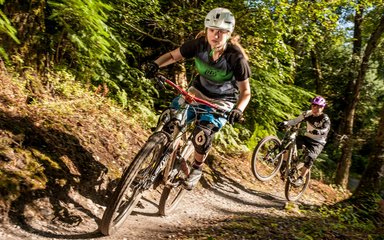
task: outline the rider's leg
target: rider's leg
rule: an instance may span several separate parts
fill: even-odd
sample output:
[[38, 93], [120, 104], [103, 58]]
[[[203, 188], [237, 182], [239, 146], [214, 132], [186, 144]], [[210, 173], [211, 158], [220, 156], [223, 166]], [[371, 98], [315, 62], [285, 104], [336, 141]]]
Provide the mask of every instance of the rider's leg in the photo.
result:
[[197, 184], [202, 176], [202, 170], [203, 164], [206, 158], [211, 147], [213, 137], [215, 132], [209, 126], [213, 124], [203, 122], [198, 124], [197, 125], [192, 133], [193, 135], [192, 141], [194, 145], [195, 149], [195, 159], [193, 164], [192, 169], [188, 177], [185, 182], [186, 189], [190, 190], [194, 188]]
[[307, 149], [307, 154], [304, 159], [304, 166], [301, 170], [300, 176], [298, 178], [295, 183], [295, 185], [300, 186], [304, 183], [304, 180], [307, 175], [312, 167], [316, 159], [321, 152], [324, 146], [322, 144], [315, 142], [311, 139], [307, 139], [307, 141], [305, 141], [305, 145]]
[[195, 166], [197, 168], [201, 167], [205, 160], [208, 154], [200, 154], [199, 152], [195, 151], [194, 156], [195, 156], [195, 160], [193, 164], [193, 166]]
[[[185, 182], [186, 189], [190, 190], [195, 187], [202, 175], [202, 167], [211, 147], [214, 135], [217, 132], [226, 124], [226, 119], [221, 117], [217, 117], [210, 113], [198, 115], [198, 120], [195, 128], [192, 134], [192, 141], [194, 145], [195, 149], [195, 160], [193, 165], [192, 170]], [[206, 107], [208, 111], [210, 107]]]
[[306, 156], [304, 161], [304, 165], [301, 169], [300, 176], [294, 181], [294, 185], [298, 187], [303, 185], [304, 184], [304, 180], [309, 171], [313, 164], [314, 159], [311, 158], [313, 157], [307, 156]]
[[307, 150], [307, 155], [305, 158], [304, 163], [304, 167], [302, 168], [301, 175], [303, 178], [307, 175], [314, 163], [314, 162], [322, 151], [324, 147], [325, 146], [321, 144], [316, 142], [310, 141], [309, 144], [306, 144]]

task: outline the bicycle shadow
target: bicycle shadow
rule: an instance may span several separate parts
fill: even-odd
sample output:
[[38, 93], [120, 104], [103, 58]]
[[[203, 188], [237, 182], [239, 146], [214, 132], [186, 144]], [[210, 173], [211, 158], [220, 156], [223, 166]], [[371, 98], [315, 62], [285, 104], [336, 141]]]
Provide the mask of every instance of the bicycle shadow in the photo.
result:
[[[26, 213], [33, 210], [44, 221], [52, 220], [46, 224], [50, 226], [51, 222], [58, 221], [68, 227], [73, 227], [82, 224], [84, 217], [88, 217], [97, 221], [98, 217], [94, 214], [94, 209], [84, 206], [71, 196], [71, 192], [76, 191], [82, 196], [96, 203], [104, 205], [105, 199], [105, 193], [99, 188], [103, 181], [103, 174], [106, 173], [106, 167], [95, 159], [89, 151], [83, 147], [79, 140], [74, 136], [59, 130], [41, 125], [37, 125], [32, 118], [15, 116], [0, 110], [0, 131], [6, 131], [14, 135], [24, 136], [19, 145], [22, 150], [31, 155], [27, 157], [18, 156], [19, 159], [6, 159], [9, 161], [37, 161], [32, 163], [39, 166], [39, 171], [34, 173], [39, 176], [32, 176], [45, 180], [45, 186], [36, 187], [29, 183], [31, 176], [23, 175], [22, 171], [3, 170], [4, 177], [20, 182], [20, 195], [10, 203], [10, 209], [8, 215], [9, 222], [20, 227], [21, 229], [44, 237], [72, 239], [79, 238], [92, 238], [101, 234], [95, 231], [88, 233], [61, 235], [37, 225], [31, 223], [35, 221], [29, 218]], [[38, 202], [48, 202], [50, 206], [33, 207], [35, 203]], [[75, 173], [73, 169], [77, 170]], [[46, 219], [42, 218], [44, 215]]]
[[[200, 181], [201, 185], [206, 189], [213, 192], [221, 197], [229, 199], [234, 202], [256, 207], [265, 208], [269, 208], [271, 207], [279, 209], [283, 208], [286, 202], [286, 199], [273, 194], [245, 187], [245, 186], [234, 179], [225, 175], [224, 173], [214, 167], [213, 161], [215, 161], [212, 157], [208, 157], [206, 163], [207, 167], [209, 167], [209, 171], [205, 173]], [[241, 198], [242, 193], [250, 196], [254, 196], [254, 201], [248, 200], [251, 198]], [[210, 177], [203, 177], [206, 173]]]

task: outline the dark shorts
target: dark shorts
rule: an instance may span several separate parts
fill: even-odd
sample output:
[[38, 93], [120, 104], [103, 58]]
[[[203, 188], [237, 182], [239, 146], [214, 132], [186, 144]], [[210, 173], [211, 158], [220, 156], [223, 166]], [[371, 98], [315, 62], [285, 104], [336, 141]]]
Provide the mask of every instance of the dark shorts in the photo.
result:
[[322, 144], [306, 136], [299, 135], [296, 139], [296, 142], [298, 149], [301, 149], [304, 144], [308, 151], [308, 156], [315, 160], [322, 151], [324, 147]]

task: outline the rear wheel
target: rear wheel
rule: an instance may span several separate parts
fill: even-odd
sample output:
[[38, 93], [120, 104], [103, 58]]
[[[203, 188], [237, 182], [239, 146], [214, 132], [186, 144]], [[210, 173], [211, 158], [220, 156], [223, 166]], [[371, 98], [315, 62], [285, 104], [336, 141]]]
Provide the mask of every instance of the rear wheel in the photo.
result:
[[100, 231], [105, 235], [111, 235], [120, 227], [136, 206], [144, 191], [148, 189], [153, 183], [153, 179], [157, 178], [153, 175], [153, 171], [158, 165], [159, 160], [167, 145], [168, 141], [167, 135], [161, 132], [157, 132], [151, 136], [136, 156], [129, 166], [124, 172], [115, 190], [110, 199], [101, 221]]
[[280, 150], [281, 146], [281, 141], [275, 136], [269, 136], [262, 139], [258, 144], [255, 149], [253, 153], [252, 160], [252, 171], [254, 175], [258, 180], [263, 181], [267, 181], [273, 178], [276, 174], [281, 166], [282, 162], [282, 158], [283, 154]]
[[304, 184], [298, 187], [293, 184], [294, 181], [300, 176], [301, 170], [304, 166], [304, 163], [299, 163], [297, 167], [294, 168], [289, 170], [289, 175], [285, 185], [285, 195], [287, 200], [290, 201], [296, 201], [302, 196], [309, 184], [311, 172], [309, 171], [305, 178], [303, 179], [304, 183]]
[[186, 178], [185, 169], [186, 166], [190, 166], [193, 161], [194, 151], [193, 145], [191, 141], [187, 141], [186, 147], [180, 147], [183, 149], [180, 155], [178, 155], [176, 150], [174, 153], [169, 174], [159, 202], [159, 214], [164, 216], [169, 214], [174, 211], [180, 201], [185, 194], [186, 190], [182, 185], [182, 181]]

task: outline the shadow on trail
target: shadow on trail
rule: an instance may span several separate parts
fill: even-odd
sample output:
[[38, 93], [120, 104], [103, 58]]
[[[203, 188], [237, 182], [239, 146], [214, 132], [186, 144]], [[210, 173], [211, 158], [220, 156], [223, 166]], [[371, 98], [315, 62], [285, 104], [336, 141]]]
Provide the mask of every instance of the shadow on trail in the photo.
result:
[[[235, 203], [239, 203], [252, 206], [263, 208], [268, 208], [272, 207], [281, 209], [287, 201], [280, 197], [273, 195], [269, 193], [258, 191], [248, 188], [239, 183], [233, 179], [225, 175], [221, 172], [213, 167], [209, 160], [207, 162], [207, 167], [210, 167], [210, 173], [204, 173], [209, 174], [212, 180], [207, 180], [209, 179], [203, 176], [200, 182], [204, 188], [209, 190], [220, 196], [231, 200]], [[241, 198], [240, 191], [245, 193], [251, 195], [255, 196], [253, 201]], [[257, 200], [260, 198], [265, 201]]]
[[[91, 153], [83, 147], [76, 137], [64, 132], [48, 127], [44, 127], [44, 124], [36, 125], [32, 118], [14, 116], [6, 112], [0, 111], [0, 131], [22, 136], [23, 138], [18, 145], [27, 156], [18, 155], [13, 159], [8, 159], [22, 164], [29, 161], [36, 165], [39, 165], [39, 171], [35, 171], [35, 176], [32, 177], [45, 180], [45, 186], [40, 186], [40, 189], [36, 189], [30, 182], [31, 177], [21, 171], [2, 170], [2, 174], [8, 179], [13, 179], [20, 184], [20, 194], [11, 204], [8, 216], [11, 223], [19, 226], [26, 231], [45, 237], [51, 237], [67, 239], [82, 238], [92, 238], [100, 234], [95, 232], [72, 235], [63, 235], [57, 234], [31, 226], [25, 215], [28, 206], [41, 199], [49, 199], [50, 206], [42, 206], [36, 211], [48, 211], [48, 217], [53, 219], [47, 223], [48, 228], [53, 221], [58, 221], [68, 227], [76, 226], [82, 223], [83, 218], [72, 211], [68, 208], [68, 204], [73, 205], [75, 209], [88, 217], [97, 221], [98, 217], [94, 214], [92, 210], [82, 205], [70, 196], [70, 191], [75, 191], [95, 203], [104, 204], [105, 200], [105, 193], [99, 189], [103, 181], [103, 177], [106, 172], [106, 167], [95, 160]], [[55, 125], [50, 122], [45, 125]], [[0, 191], [7, 191], [7, 189], [0, 189]]]

